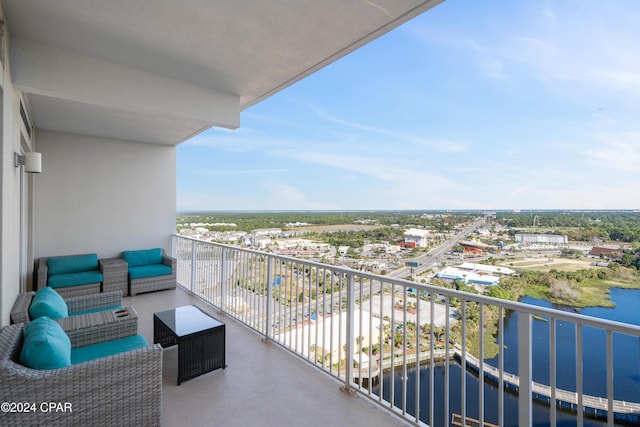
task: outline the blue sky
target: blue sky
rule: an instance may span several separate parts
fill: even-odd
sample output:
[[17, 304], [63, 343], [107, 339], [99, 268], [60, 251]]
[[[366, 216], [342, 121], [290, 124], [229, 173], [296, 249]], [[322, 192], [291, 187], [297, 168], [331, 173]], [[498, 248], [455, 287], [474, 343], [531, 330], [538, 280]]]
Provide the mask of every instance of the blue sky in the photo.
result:
[[501, 2], [466, 0], [449, 0], [270, 98], [242, 112], [239, 130], [210, 129], [177, 148], [177, 210], [338, 210], [431, 209], [640, 209], [640, 0], [512, 0]]

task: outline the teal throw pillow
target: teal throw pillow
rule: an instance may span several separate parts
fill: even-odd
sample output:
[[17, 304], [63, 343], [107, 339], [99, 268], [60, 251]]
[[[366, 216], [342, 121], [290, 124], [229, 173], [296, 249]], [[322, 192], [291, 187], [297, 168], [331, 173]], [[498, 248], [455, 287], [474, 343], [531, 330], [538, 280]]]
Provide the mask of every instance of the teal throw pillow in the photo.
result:
[[24, 337], [23, 344], [20, 355], [20, 363], [29, 368], [43, 370], [55, 369], [70, 366], [71, 362], [71, 343], [69, 338], [60, 325], [53, 320], [47, 317], [41, 317], [27, 324], [24, 333]]
[[68, 317], [68, 306], [60, 294], [52, 288], [46, 285], [45, 287], [37, 291], [33, 298], [28, 310], [31, 319], [33, 320], [45, 316], [53, 319], [64, 318]]

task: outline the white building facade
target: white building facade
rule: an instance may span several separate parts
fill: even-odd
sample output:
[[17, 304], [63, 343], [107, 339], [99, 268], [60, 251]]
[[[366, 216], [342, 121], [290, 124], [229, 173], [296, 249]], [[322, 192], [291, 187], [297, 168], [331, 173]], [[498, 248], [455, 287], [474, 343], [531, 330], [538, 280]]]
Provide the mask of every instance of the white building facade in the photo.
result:
[[429, 230], [419, 229], [409, 229], [404, 232], [405, 244], [409, 242], [415, 243], [415, 247], [429, 247], [429, 241], [434, 237]]

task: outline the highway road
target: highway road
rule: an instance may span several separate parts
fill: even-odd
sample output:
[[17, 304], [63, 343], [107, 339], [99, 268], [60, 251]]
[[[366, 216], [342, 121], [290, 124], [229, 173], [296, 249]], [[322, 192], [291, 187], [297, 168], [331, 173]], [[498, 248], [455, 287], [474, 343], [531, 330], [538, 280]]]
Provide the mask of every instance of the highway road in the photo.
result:
[[414, 274], [419, 274], [442, 262], [444, 254], [450, 251], [451, 248], [480, 228], [486, 223], [486, 217], [481, 217], [466, 227], [453, 237], [427, 253], [418, 257], [405, 261], [410, 262], [416, 262], [419, 266], [413, 267], [404, 266], [388, 274], [388, 276], [399, 278], [403, 278]]
[[[346, 290], [338, 294], [324, 294], [318, 295], [318, 301], [300, 302], [293, 300], [290, 304], [282, 305], [274, 301], [274, 313], [273, 326], [278, 328], [298, 322], [311, 313], [315, 307], [320, 307], [322, 312], [335, 313], [341, 311], [342, 302], [341, 297], [346, 297]], [[481, 217], [466, 227], [454, 236], [427, 253], [407, 261], [416, 262], [418, 266], [413, 268], [413, 274], [419, 274], [434, 266], [440, 264], [450, 249], [485, 224], [486, 218]], [[366, 280], [357, 290], [356, 298], [361, 300], [369, 296], [378, 294], [381, 290], [381, 282]], [[412, 267], [403, 267], [388, 274], [387, 276], [398, 278], [403, 278], [412, 275]]]

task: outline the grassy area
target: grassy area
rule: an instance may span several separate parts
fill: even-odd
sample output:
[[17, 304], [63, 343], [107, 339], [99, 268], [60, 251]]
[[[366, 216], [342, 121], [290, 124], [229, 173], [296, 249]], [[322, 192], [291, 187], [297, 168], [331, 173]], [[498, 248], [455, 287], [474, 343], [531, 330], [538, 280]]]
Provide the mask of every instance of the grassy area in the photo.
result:
[[594, 280], [577, 286], [580, 293], [580, 297], [573, 305], [577, 307], [599, 306], [604, 307], [615, 307], [615, 303], [610, 300], [610, 289], [613, 288], [640, 289], [640, 281], [633, 283], [626, 283], [618, 281], [608, 280]]
[[573, 288], [579, 292], [577, 298], [571, 300], [555, 298], [552, 294], [551, 289], [547, 286], [540, 284], [531, 284], [523, 288], [523, 294], [534, 298], [545, 299], [553, 303], [565, 305], [580, 308], [594, 306], [612, 308], [616, 306], [610, 299], [610, 288], [640, 289], [640, 276], [625, 274], [615, 280], [608, 280], [594, 279], [577, 283], [572, 283]]
[[534, 259], [528, 258], [521, 260], [514, 260], [507, 263], [501, 262], [500, 265], [506, 267], [519, 270], [523, 270], [523, 269], [536, 271], [547, 272], [553, 270], [574, 272], [583, 269], [603, 268], [591, 265], [595, 260], [591, 258], [570, 259], [560, 258], [536, 258]]

